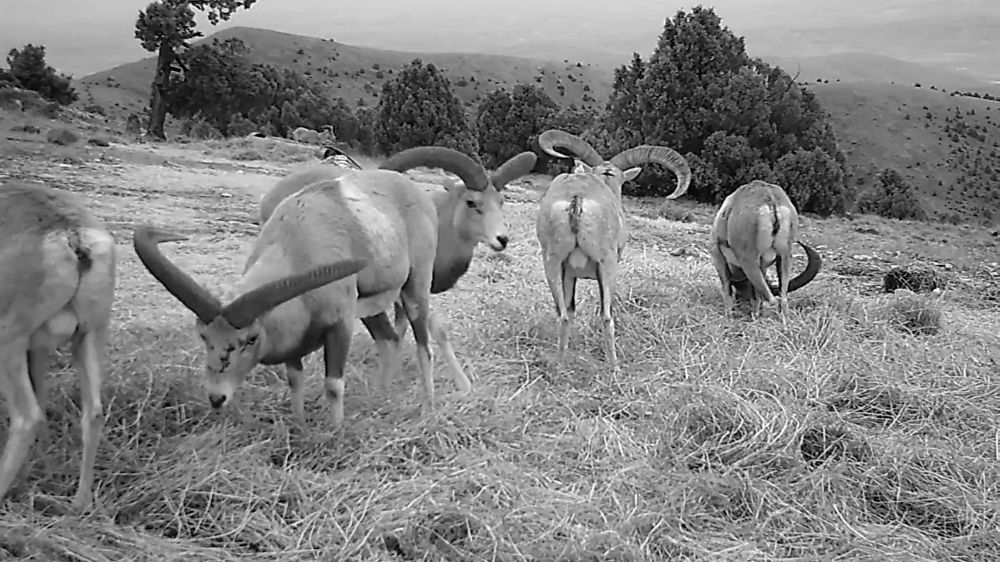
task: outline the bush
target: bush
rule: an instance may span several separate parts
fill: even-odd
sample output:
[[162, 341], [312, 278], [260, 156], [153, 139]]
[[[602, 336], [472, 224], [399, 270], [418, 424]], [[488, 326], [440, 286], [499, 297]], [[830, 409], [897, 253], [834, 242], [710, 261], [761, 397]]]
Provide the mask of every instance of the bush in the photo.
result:
[[79, 135], [73, 130], [63, 127], [54, 127], [47, 132], [46, 139], [49, 143], [61, 145], [70, 145], [79, 141]]
[[10, 77], [20, 87], [37, 92], [46, 99], [62, 105], [68, 105], [78, 100], [78, 96], [75, 90], [70, 84], [70, 76], [58, 74], [54, 69], [46, 64], [45, 57], [45, 46], [28, 44], [22, 50], [12, 49], [7, 56], [7, 62], [10, 68], [6, 82], [11, 82]]
[[10, 71], [6, 69], [0, 68], [0, 88], [7, 87], [19, 87], [19, 84], [17, 80]]
[[182, 126], [182, 133], [193, 139], [216, 139], [223, 138], [221, 132], [205, 120], [196, 119], [192, 119], [186, 121]]
[[194, 46], [183, 53], [187, 71], [172, 78], [166, 91], [168, 113], [180, 119], [204, 120], [223, 135], [244, 136], [255, 130], [271, 135], [284, 136], [299, 126], [319, 130], [331, 124], [338, 139], [348, 143], [356, 141], [358, 130], [357, 120], [347, 103], [341, 98], [331, 96], [328, 88], [293, 69], [251, 62], [247, 45], [236, 37], [224, 41], [214, 40]]
[[889, 218], [915, 220], [927, 220], [927, 215], [920, 202], [914, 189], [893, 169], [888, 168], [879, 173], [877, 185], [873, 189], [861, 194], [856, 203], [856, 208], [858, 212], [877, 215]]
[[[715, 204], [742, 184], [754, 179], [768, 180], [785, 155], [795, 154], [779, 166], [784, 175], [805, 179], [793, 189], [808, 187], [809, 195], [800, 198], [800, 210], [826, 215], [844, 209], [849, 193], [843, 181], [844, 154], [839, 150], [827, 116], [813, 94], [781, 69], [747, 55], [743, 40], [724, 27], [712, 9], [697, 6], [689, 12], [679, 11], [673, 19], [667, 19], [654, 52], [646, 62], [636, 53], [630, 63], [615, 70], [612, 92], [599, 134], [606, 155], [641, 144], [657, 144], [671, 147], [680, 153], [700, 156], [699, 167], [710, 180], [698, 182], [688, 191], [694, 199]], [[651, 168], [642, 172], [629, 192], [636, 195], [658, 195], [672, 180], [671, 173]]]
[[89, 103], [82, 108], [84, 111], [98, 115], [106, 116], [107, 114], [103, 107], [98, 104], [94, 103]]
[[463, 152], [478, 161], [479, 157], [478, 142], [466, 118], [461, 102], [453, 93], [449, 80], [432, 64], [423, 64], [419, 59], [415, 59], [382, 86], [375, 129], [377, 146], [385, 153], [389, 154], [417, 146], [446, 146]]
[[844, 180], [843, 168], [822, 148], [807, 150], [799, 148], [782, 156], [774, 165], [773, 174], [773, 181], [785, 189], [789, 197], [800, 211], [813, 212], [821, 215], [840, 214], [846, 211], [848, 204], [848, 187]]
[[485, 165], [489, 167], [496, 167], [522, 151], [531, 150], [534, 139], [549, 125], [558, 108], [557, 104], [549, 98], [541, 88], [531, 85], [516, 85], [512, 94], [502, 89], [497, 89], [486, 96], [479, 105], [477, 115], [477, 128], [479, 149]]
[[228, 134], [231, 136], [236, 136], [243, 137], [260, 130], [259, 129], [258, 125], [242, 115], [237, 114], [230, 119], [228, 126]]
[[11, 110], [19, 110], [31, 113], [52, 119], [57, 117], [60, 113], [61, 107], [58, 103], [45, 100], [38, 93], [33, 91], [15, 87], [0, 87], [0, 108]]

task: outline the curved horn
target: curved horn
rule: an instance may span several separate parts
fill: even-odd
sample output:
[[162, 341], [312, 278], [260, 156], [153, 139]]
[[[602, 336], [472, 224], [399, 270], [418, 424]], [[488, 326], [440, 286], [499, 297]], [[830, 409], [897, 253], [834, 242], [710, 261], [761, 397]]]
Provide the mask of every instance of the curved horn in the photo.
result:
[[636, 166], [652, 162], [659, 164], [671, 170], [677, 176], [677, 184], [675, 190], [667, 199], [675, 199], [683, 195], [687, 190], [691, 180], [692, 172], [686, 159], [673, 149], [661, 146], [643, 145], [622, 151], [610, 161], [623, 171]]
[[247, 327], [261, 315], [281, 304], [314, 289], [356, 273], [368, 265], [368, 260], [350, 259], [317, 267], [304, 273], [291, 276], [271, 282], [256, 288], [242, 295], [221, 310], [221, 315], [236, 329]]
[[483, 191], [489, 186], [489, 180], [484, 169], [470, 157], [459, 151], [444, 147], [422, 146], [408, 149], [394, 155], [381, 165], [379, 169], [392, 170], [402, 173], [410, 169], [423, 166], [441, 168], [460, 177], [467, 189], [477, 191]]
[[526, 151], [511, 158], [490, 175], [490, 180], [493, 186], [498, 190], [502, 190], [509, 182], [526, 175], [530, 173], [537, 161], [537, 156], [534, 152]]
[[[796, 241], [807, 254], [807, 265], [804, 271], [789, 281], [788, 292], [792, 292], [803, 287], [814, 279], [820, 270], [822, 262], [821, 258], [817, 251], [801, 241]], [[770, 286], [772, 294], [776, 296], [780, 294], [780, 289], [774, 286]]]
[[332, 157], [341, 156], [347, 160], [349, 164], [359, 170], [363, 170], [363, 167], [348, 154], [345, 152], [333, 146], [326, 146], [322, 155], [321, 160], [325, 160]]
[[169, 292], [197, 316], [203, 323], [211, 323], [218, 315], [221, 308], [219, 301], [193, 279], [165, 257], [158, 248], [158, 243], [165, 242], [187, 240], [184, 236], [156, 229], [148, 225], [140, 225], [134, 230], [133, 237], [134, 250], [145, 267], [163, 286]]
[[[543, 132], [538, 139], [539, 146], [549, 155], [560, 158], [569, 158], [574, 157], [585, 162], [590, 166], [597, 166], [605, 160], [589, 143], [577, 136], [558, 129], [550, 129]], [[572, 153], [568, 155], [559, 152], [556, 148], [564, 148]]]

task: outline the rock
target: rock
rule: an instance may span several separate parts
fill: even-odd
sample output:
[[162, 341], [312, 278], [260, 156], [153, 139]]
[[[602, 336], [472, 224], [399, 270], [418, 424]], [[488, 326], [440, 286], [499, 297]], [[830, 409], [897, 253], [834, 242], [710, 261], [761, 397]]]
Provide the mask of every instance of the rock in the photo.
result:
[[110, 141], [106, 138], [101, 136], [97, 136], [89, 139], [88, 142], [89, 144], [102, 147], [106, 147], [110, 145]]
[[910, 290], [916, 293], [931, 292], [937, 289], [943, 289], [947, 283], [943, 276], [933, 269], [917, 266], [911, 267], [895, 267], [886, 274], [883, 280], [883, 290], [887, 293], [892, 293], [902, 289]]
[[79, 140], [79, 136], [77, 133], [70, 129], [62, 127], [54, 127], [47, 132], [46, 139], [49, 143], [61, 145], [70, 145], [75, 143]]

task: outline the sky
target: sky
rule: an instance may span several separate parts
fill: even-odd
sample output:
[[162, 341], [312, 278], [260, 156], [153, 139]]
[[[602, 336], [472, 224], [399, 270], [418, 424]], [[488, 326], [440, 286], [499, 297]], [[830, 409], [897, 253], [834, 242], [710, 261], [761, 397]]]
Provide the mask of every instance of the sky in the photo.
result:
[[[411, 51], [494, 50], [505, 43], [545, 40], [550, 25], [582, 35], [585, 44], [588, 29], [612, 27], [626, 36], [651, 35], [655, 40], [664, 18], [691, 3], [671, 0], [620, 0], [627, 9], [608, 11], [606, 2], [571, 0], [505, 0], [501, 3], [454, 0], [366, 0], [362, 2], [332, 2], [324, 0], [258, 0], [251, 10], [241, 12], [221, 27], [232, 25], [262, 27], [306, 35], [332, 38], [345, 43]], [[74, 0], [0, 0], [0, 48], [5, 53], [28, 42], [46, 44], [49, 62], [59, 70], [81, 75], [148, 56], [133, 37], [136, 14], [148, 4], [148, 0], [101, 0], [93, 2]], [[777, 0], [723, 0], [711, 3], [725, 8], [730, 16], [750, 22], [761, 6]], [[211, 33], [210, 25], [201, 25], [202, 30]]]
[[[239, 12], [221, 28], [234, 25], [268, 28], [286, 32], [334, 39], [344, 43], [410, 51], [448, 51], [521, 53], [556, 42], [585, 53], [600, 50], [618, 53], [651, 52], [666, 17], [699, 3], [712, 6], [731, 30], [748, 37], [748, 47], [762, 49], [781, 49], [783, 33], [799, 33], [799, 43], [808, 46], [810, 29], [871, 25], [881, 23], [946, 17], [973, 20], [986, 11], [1000, 18], [1000, 0], [988, 0], [837, 0], [707, 0], [700, 2], [673, 0], [618, 0], [617, 9], [609, 9], [609, 0], [513, 0], [491, 1], [453, 0], [372, 0], [333, 2], [326, 0], [258, 0], [251, 10]], [[28, 42], [46, 44], [48, 62], [59, 70], [79, 76], [149, 56], [134, 38], [134, 20], [149, 0], [0, 0], [0, 49], [5, 53]], [[212, 27], [200, 24], [200, 30], [210, 35]]]

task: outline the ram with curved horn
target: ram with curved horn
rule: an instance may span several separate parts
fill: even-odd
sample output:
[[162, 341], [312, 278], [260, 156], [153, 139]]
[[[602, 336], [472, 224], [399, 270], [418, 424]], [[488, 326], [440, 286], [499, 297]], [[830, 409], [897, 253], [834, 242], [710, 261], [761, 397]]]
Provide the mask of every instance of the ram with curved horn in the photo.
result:
[[37, 437], [42, 446], [50, 443], [45, 414], [48, 400], [46, 367], [49, 352], [67, 342], [71, 343], [73, 361], [79, 374], [82, 453], [77, 491], [72, 506], [83, 510], [92, 504], [95, 459], [103, 420], [100, 388], [105, 366], [108, 330], [115, 290], [116, 243], [106, 227], [86, 207], [83, 201], [73, 193], [40, 185], [13, 182], [0, 186], [0, 389], [5, 397], [10, 423], [0, 465], [0, 500], [7, 494]]
[[575, 289], [577, 279], [596, 279], [599, 287], [600, 306], [604, 329], [606, 355], [614, 370], [618, 369], [611, 304], [616, 291], [619, 263], [626, 244], [627, 234], [621, 196], [622, 185], [639, 174], [643, 165], [656, 163], [672, 171], [677, 177], [676, 188], [669, 198], [673, 199], [685, 194], [691, 179], [691, 168], [682, 156], [669, 147], [644, 145], [625, 150], [607, 161], [583, 139], [560, 130], [547, 130], [538, 137], [539, 147], [549, 155], [561, 158], [575, 158], [577, 162], [572, 173], [561, 174], [554, 179], [542, 197], [536, 223], [536, 233], [541, 246], [546, 278], [554, 299], [560, 323], [558, 363], [562, 365], [575, 312]]
[[[437, 215], [430, 197], [407, 176], [391, 170], [354, 171], [335, 179], [315, 181], [280, 201], [263, 225], [236, 288], [241, 296], [225, 306], [160, 253], [158, 243], [183, 238], [147, 227], [137, 229], [134, 236], [135, 251], [152, 275], [174, 296], [197, 315], [196, 328], [205, 343], [207, 388], [211, 405], [218, 408], [232, 401], [232, 396], [249, 371], [257, 364], [284, 364], [291, 390], [292, 410], [298, 424], [305, 424], [302, 358], [322, 347], [324, 351], [326, 393], [332, 403], [332, 419], [335, 427], [343, 423], [344, 373], [354, 321], [359, 317], [376, 341], [380, 363], [380, 381], [384, 384], [398, 364], [396, 354], [399, 339], [386, 310], [399, 299], [416, 337], [426, 413], [433, 409], [433, 363], [429, 345], [430, 293], [437, 236]], [[442, 167], [469, 182], [477, 180], [475, 163], [463, 154], [429, 146], [406, 150], [407, 157], [424, 165]]]
[[[432, 198], [437, 212], [437, 247], [434, 259], [431, 294], [449, 291], [468, 270], [477, 244], [484, 243], [494, 251], [504, 251], [510, 239], [503, 215], [503, 189], [510, 182], [531, 172], [538, 157], [533, 152], [523, 152], [511, 158], [490, 175], [480, 168], [470, 159], [466, 163], [467, 171], [461, 183], [447, 179], [444, 189], [437, 185], [418, 183]], [[275, 206], [288, 196], [317, 181], [344, 176], [348, 171], [340, 167], [320, 166], [299, 171], [283, 178], [262, 198], [260, 208], [260, 222], [266, 223]], [[432, 335], [452, 369], [454, 381], [460, 392], [471, 390], [471, 383], [463, 370], [449, 341], [445, 328], [436, 315], [432, 315], [430, 327]], [[420, 166], [430, 167], [425, 158], [427, 151], [416, 152], [404, 151], [394, 156], [382, 164], [381, 168], [403, 173]], [[395, 302], [395, 328], [400, 338], [406, 334], [407, 319], [402, 301]], [[441, 155], [452, 154], [447, 148]]]
[[[750, 300], [755, 312], [759, 312], [762, 302], [774, 303], [774, 297], [780, 297], [779, 308], [783, 318], [787, 308], [787, 294], [804, 286], [814, 279], [821, 267], [821, 259], [816, 250], [797, 239], [798, 215], [794, 205], [780, 186], [757, 180], [740, 187], [725, 199], [716, 215], [711, 232], [710, 246], [713, 263], [719, 276], [725, 307], [730, 311], [737, 300]], [[807, 266], [797, 277], [791, 278], [791, 253], [793, 243], [798, 243], [807, 254]], [[772, 265], [777, 269], [779, 285], [775, 287], [766, 281], [766, 269]]]

